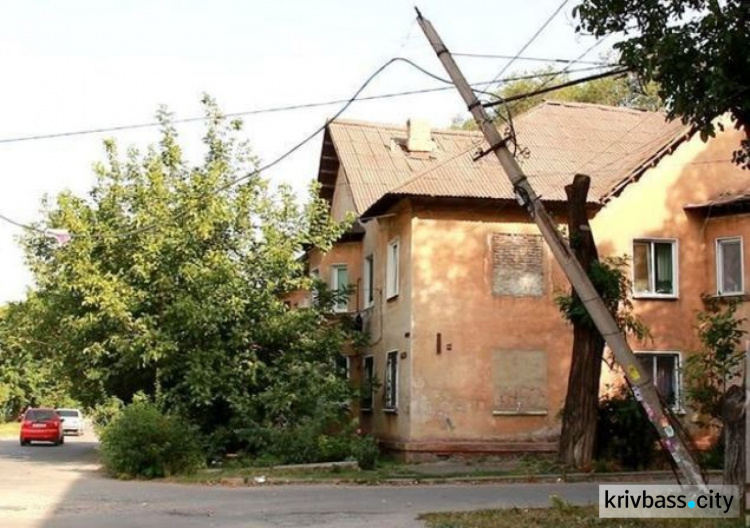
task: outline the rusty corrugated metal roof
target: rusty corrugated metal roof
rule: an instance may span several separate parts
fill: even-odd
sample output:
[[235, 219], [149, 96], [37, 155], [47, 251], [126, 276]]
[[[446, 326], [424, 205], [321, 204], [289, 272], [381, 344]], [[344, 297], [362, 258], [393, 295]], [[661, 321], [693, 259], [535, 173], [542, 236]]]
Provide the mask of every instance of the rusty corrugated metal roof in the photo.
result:
[[[590, 202], [597, 202], [688, 131], [686, 126], [676, 121], [667, 122], [663, 113], [651, 112], [589, 104], [547, 101], [515, 119], [516, 135], [521, 152], [528, 153], [519, 157], [522, 167], [537, 192], [544, 200], [565, 201], [564, 185], [570, 183], [577, 172], [591, 176]], [[474, 162], [475, 153], [488, 147], [480, 132], [453, 130], [433, 130], [434, 151], [429, 153], [410, 153], [405, 149], [406, 127], [344, 120], [330, 123], [329, 131], [338, 157], [347, 175], [358, 214], [362, 214], [385, 197], [415, 196], [513, 199], [512, 188], [497, 159], [491, 154]]]
[[725, 191], [720, 193], [706, 201], [698, 203], [689, 203], [683, 206], [684, 209], [705, 209], [733, 205], [746, 202], [750, 202], [750, 189], [743, 189], [745, 190], [731, 191]]

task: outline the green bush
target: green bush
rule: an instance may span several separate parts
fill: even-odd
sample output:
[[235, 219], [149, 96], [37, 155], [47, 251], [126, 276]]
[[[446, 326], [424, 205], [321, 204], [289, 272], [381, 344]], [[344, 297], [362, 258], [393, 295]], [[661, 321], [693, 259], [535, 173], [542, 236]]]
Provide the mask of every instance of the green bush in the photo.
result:
[[599, 403], [596, 459], [606, 459], [615, 460], [625, 468], [635, 470], [648, 468], [653, 461], [657, 450], [658, 434], [645, 415], [640, 405], [626, 387], [615, 394], [604, 398]]
[[117, 416], [122, 412], [124, 405], [122, 401], [115, 397], [111, 397], [104, 402], [95, 406], [91, 413], [91, 420], [97, 432], [101, 433], [108, 424]]
[[178, 416], [164, 414], [152, 403], [145, 401], [137, 401], [125, 407], [103, 430], [101, 436], [101, 453], [105, 468], [112, 474], [122, 477], [136, 477], [155, 478], [180, 473], [190, 473], [202, 465], [204, 460], [202, 454], [200, 441], [195, 428]]
[[371, 470], [376, 468], [380, 452], [378, 446], [377, 439], [369, 435], [357, 437], [352, 444], [352, 452], [353, 456], [357, 462], [360, 469], [367, 470]]

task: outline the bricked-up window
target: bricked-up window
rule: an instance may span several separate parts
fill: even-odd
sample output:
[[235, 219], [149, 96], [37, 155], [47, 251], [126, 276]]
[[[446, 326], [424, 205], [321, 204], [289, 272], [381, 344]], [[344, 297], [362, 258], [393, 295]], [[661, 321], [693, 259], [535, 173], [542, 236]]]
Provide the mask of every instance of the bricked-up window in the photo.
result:
[[394, 238], [388, 245], [387, 250], [386, 273], [386, 290], [387, 298], [391, 298], [397, 296], [399, 292], [399, 240]]
[[373, 404], [374, 380], [374, 356], [367, 356], [363, 358], [363, 364], [361, 394], [360, 406], [362, 411], [368, 411], [372, 410]]
[[387, 354], [385, 381], [385, 410], [389, 410], [393, 411], [397, 409], [398, 379], [398, 351], [392, 351]]
[[716, 240], [717, 295], [737, 295], [744, 293], [743, 268], [743, 257], [742, 238], [722, 238]]
[[493, 295], [517, 297], [538, 297], [543, 295], [545, 290], [544, 273], [544, 260], [543, 240], [541, 235], [523, 234], [493, 233], [491, 237], [492, 265], [493, 274], [492, 289]]

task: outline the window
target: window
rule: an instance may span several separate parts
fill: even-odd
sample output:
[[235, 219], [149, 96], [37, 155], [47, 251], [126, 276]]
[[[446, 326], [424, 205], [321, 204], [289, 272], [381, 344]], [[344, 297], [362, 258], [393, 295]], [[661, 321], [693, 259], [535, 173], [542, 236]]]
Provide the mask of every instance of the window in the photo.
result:
[[364, 292], [363, 300], [365, 309], [373, 305], [374, 301], [374, 264], [373, 255], [367, 255], [364, 260], [363, 286]]
[[643, 367], [651, 376], [652, 380], [658, 391], [667, 403], [674, 408], [679, 408], [681, 395], [679, 378], [680, 358], [678, 353], [636, 353]]
[[398, 379], [398, 351], [392, 351], [387, 353], [385, 383], [385, 410], [395, 411], [397, 407]]
[[318, 268], [315, 268], [310, 271], [310, 276], [313, 281], [311, 296], [311, 305], [317, 305], [318, 301], [318, 287], [317, 282], [320, 278], [320, 273]]
[[741, 238], [725, 238], [716, 240], [717, 295], [734, 295], [744, 293], [743, 268], [743, 251]]
[[397, 296], [399, 292], [399, 242], [397, 238], [388, 244], [387, 252], [386, 273], [386, 288], [387, 298], [391, 298]]
[[351, 357], [339, 354], [335, 359], [335, 364], [336, 374], [340, 377], [344, 379], [350, 379], [351, 375], [350, 361]]
[[668, 240], [635, 240], [633, 244], [633, 287], [635, 296], [652, 296], [677, 297], [677, 246], [676, 241]]
[[374, 380], [374, 356], [367, 356], [363, 358], [363, 373], [361, 391], [361, 397], [360, 406], [362, 411], [368, 411], [372, 410], [373, 402]]
[[331, 290], [336, 293], [337, 301], [334, 305], [334, 312], [348, 312], [348, 285], [349, 285], [347, 268], [346, 265], [333, 265], [331, 268]]

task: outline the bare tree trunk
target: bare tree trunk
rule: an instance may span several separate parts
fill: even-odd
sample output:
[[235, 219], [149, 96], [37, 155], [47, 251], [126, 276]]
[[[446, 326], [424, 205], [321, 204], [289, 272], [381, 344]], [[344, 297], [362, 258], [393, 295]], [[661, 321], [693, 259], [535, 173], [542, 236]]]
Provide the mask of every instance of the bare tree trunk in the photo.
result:
[[[604, 341], [594, 325], [583, 321], [573, 321], [573, 346], [567, 392], [562, 421], [562, 429], [559, 447], [559, 460], [566, 465], [587, 470], [591, 467], [596, 439], [599, 389]], [[598, 254], [586, 213], [586, 201], [590, 180], [588, 176], [578, 174], [571, 185], [565, 187], [568, 200], [568, 224], [571, 246], [583, 268], [589, 270], [594, 262], [598, 261]], [[573, 291], [574, 302], [578, 300], [577, 293]]]
[[735, 385], [729, 388], [724, 395], [722, 405], [722, 417], [725, 452], [724, 459], [724, 484], [731, 485], [737, 485], [744, 489], [746, 477], [745, 472], [746, 457], [745, 450], [745, 392], [743, 387]]

